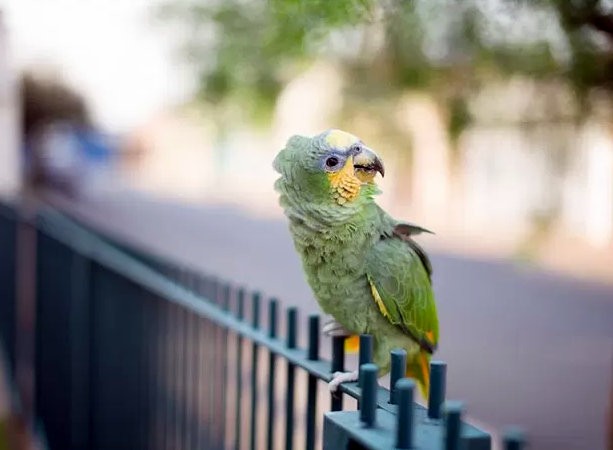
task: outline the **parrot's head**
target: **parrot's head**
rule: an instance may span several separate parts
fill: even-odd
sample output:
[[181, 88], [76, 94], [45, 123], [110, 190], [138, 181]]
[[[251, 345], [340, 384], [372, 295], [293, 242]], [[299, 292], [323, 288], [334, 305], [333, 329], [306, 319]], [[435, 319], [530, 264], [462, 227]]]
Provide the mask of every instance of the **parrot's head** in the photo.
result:
[[315, 204], [346, 208], [371, 199], [378, 191], [374, 181], [377, 172], [384, 176], [384, 168], [381, 159], [357, 137], [344, 131], [332, 129], [313, 137], [293, 136], [275, 158], [274, 169], [282, 175], [275, 187], [283, 194], [297, 197], [292, 199]]

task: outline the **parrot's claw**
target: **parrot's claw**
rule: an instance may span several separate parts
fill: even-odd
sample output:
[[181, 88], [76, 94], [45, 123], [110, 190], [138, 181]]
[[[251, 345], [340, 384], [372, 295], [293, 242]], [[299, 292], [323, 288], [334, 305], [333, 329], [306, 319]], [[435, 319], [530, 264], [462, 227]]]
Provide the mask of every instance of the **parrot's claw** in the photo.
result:
[[350, 336], [351, 334], [340, 324], [333, 319], [325, 323], [322, 329], [322, 333], [327, 336], [331, 337], [338, 336]]
[[335, 392], [338, 390], [338, 386], [343, 383], [348, 382], [353, 382], [357, 381], [359, 376], [359, 372], [357, 370], [352, 372], [336, 372], [333, 374], [333, 378], [328, 384], [330, 392]]

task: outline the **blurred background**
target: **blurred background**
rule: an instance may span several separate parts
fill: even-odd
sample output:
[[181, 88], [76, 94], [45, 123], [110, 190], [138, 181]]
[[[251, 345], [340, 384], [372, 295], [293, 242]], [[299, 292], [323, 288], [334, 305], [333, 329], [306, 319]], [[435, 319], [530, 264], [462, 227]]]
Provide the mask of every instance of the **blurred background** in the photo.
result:
[[335, 126], [359, 135], [382, 154], [391, 171], [383, 183], [382, 204], [394, 213], [428, 225], [440, 235], [436, 241], [466, 251], [485, 251], [549, 265], [580, 275], [609, 279], [613, 270], [613, 149], [611, 138], [612, 23], [608, 22], [609, 1], [500, 0], [356, 1], [321, 2], [193, 1], [77, 2], [8, 1], [4, 11], [4, 63], [13, 67], [11, 84], [22, 93], [12, 101], [24, 111], [19, 148], [25, 157], [27, 181], [66, 185], [67, 190], [132, 189], [193, 202], [232, 202], [268, 215], [280, 215], [271, 185], [275, 178], [269, 162], [291, 134], [314, 134]]
[[[454, 372], [450, 389], [469, 401], [471, 415], [494, 430], [500, 423], [521, 422], [532, 432], [535, 448], [604, 448], [613, 351], [613, 1], [607, 0], [268, 0], [87, 0], [6, 0], [0, 4], [0, 184], [5, 194], [23, 191], [51, 197], [101, 227], [215, 273], [271, 291], [290, 301], [316, 310], [291, 247], [272, 185], [276, 177], [270, 162], [292, 134], [314, 135], [328, 128], [340, 128], [360, 136], [385, 159], [386, 172], [380, 204], [397, 217], [418, 223], [438, 233], [422, 240], [434, 255], [435, 280], [443, 328], [441, 352]], [[254, 268], [243, 255], [252, 249], [265, 262]], [[481, 365], [492, 368], [477, 382]]]

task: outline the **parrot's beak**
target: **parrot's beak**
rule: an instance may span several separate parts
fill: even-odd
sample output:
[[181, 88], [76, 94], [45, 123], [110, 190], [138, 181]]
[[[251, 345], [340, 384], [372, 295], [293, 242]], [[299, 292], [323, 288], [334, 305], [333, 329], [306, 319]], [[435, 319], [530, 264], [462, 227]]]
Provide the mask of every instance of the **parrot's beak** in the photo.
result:
[[363, 182], [371, 182], [374, 178], [377, 172], [379, 172], [383, 178], [385, 172], [383, 164], [381, 160], [375, 152], [368, 148], [362, 146], [358, 152], [353, 157], [353, 163], [356, 176]]

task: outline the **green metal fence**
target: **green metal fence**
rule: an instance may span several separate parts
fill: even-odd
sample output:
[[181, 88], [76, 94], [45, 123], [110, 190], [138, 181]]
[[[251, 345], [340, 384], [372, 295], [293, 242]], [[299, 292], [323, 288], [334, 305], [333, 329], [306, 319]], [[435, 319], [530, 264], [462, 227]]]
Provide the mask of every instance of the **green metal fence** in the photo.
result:
[[4, 343], [6, 350], [6, 356], [8, 369], [12, 373], [15, 367], [16, 329], [16, 294], [15, 290], [16, 282], [16, 271], [15, 267], [16, 263], [16, 247], [17, 231], [16, 227], [17, 221], [14, 209], [0, 203], [0, 340]]
[[[320, 358], [320, 320], [316, 314], [302, 320], [294, 307], [283, 310], [279, 302], [184, 268], [104, 238], [54, 210], [44, 210], [36, 218], [37, 241], [36, 286], [36, 414], [42, 419], [50, 449], [308, 449], [389, 449], [396, 448], [490, 450], [491, 436], [461, 420], [462, 405], [445, 401], [445, 364], [433, 361], [430, 402], [427, 409], [413, 402], [414, 383], [402, 378], [405, 356], [401, 350], [392, 353], [392, 391], [377, 385], [376, 368], [372, 363], [372, 337], [361, 336], [359, 382], [341, 385], [341, 394], [321, 401], [333, 371], [344, 369], [343, 341], [339, 338], [332, 339], [332, 362]], [[521, 435], [511, 433], [504, 443], [507, 449], [521, 449]], [[16, 217], [0, 215], [0, 241], [7, 242], [4, 227]], [[345, 395], [358, 400], [359, 410], [342, 410]], [[307, 346], [300, 346], [299, 325], [306, 326]], [[0, 255], [0, 261], [14, 256], [9, 253]], [[306, 374], [306, 383], [300, 383], [301, 374]]]

